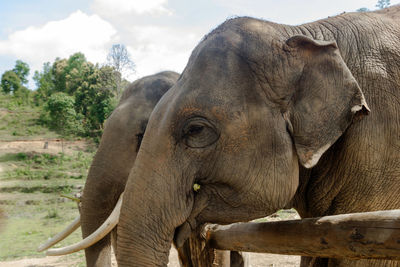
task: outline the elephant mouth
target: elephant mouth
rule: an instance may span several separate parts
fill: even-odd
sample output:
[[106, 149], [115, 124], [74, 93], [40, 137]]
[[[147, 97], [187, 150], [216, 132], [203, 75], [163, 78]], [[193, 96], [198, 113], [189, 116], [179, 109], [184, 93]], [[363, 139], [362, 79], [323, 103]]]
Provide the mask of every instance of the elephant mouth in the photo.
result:
[[175, 229], [174, 237], [173, 241], [174, 245], [178, 248], [182, 247], [185, 242], [190, 238], [192, 231], [194, 231], [196, 228], [191, 225], [189, 221], [185, 221], [184, 223]]

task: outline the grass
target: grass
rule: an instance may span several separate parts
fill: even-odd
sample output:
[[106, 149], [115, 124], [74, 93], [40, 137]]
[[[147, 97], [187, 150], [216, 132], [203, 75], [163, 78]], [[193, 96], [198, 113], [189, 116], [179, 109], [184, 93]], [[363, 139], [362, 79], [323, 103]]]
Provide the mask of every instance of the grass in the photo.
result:
[[23, 180], [47, 180], [59, 178], [82, 180], [86, 175], [92, 159], [92, 154], [90, 153], [80, 151], [70, 156], [60, 153], [58, 155], [54, 155], [45, 153], [41, 154], [37, 153], [10, 153], [0, 156], [0, 162], [6, 163], [7, 161], [11, 165], [16, 167], [6, 171], [2, 176], [2, 180], [12, 180], [16, 179]]
[[[81, 191], [83, 187], [88, 168], [93, 156], [93, 152], [76, 152], [70, 155], [60, 154], [55, 155], [34, 153], [8, 153], [0, 156], [0, 163], [7, 168], [0, 176], [0, 209], [6, 212], [7, 220], [6, 227], [0, 235], [0, 261], [9, 260], [25, 257], [41, 257], [45, 254], [36, 252], [36, 247], [61, 230], [78, 215], [78, 210], [75, 202], [60, 195], [64, 194], [71, 196]], [[61, 244], [69, 244], [80, 240], [80, 231], [77, 231]], [[82, 253], [72, 256], [83, 261]]]
[[[68, 225], [78, 214], [77, 203], [61, 195], [73, 196], [82, 190], [93, 155], [93, 151], [74, 151], [67, 154], [61, 153], [57, 154], [30, 152], [22, 152], [18, 151], [11, 153], [0, 152], [0, 209], [4, 212], [6, 217], [4, 225], [0, 225], [0, 261], [14, 260], [26, 257], [44, 257], [46, 254], [36, 252], [36, 247]], [[5, 142], [23, 140], [41, 140], [60, 139], [59, 135], [38, 123], [40, 116], [40, 108], [28, 105], [19, 105], [12, 96], [7, 96], [0, 93], [0, 141]], [[74, 266], [84, 266], [83, 252], [79, 252], [62, 259], [70, 259]], [[81, 239], [80, 229], [56, 246], [61, 246], [74, 243]]]
[[47, 127], [43, 126], [38, 123], [40, 116], [40, 108], [38, 107], [27, 105], [19, 105], [12, 96], [0, 93], [0, 141], [8, 141], [26, 139], [50, 139], [59, 138], [59, 135], [53, 131], [50, 131]]

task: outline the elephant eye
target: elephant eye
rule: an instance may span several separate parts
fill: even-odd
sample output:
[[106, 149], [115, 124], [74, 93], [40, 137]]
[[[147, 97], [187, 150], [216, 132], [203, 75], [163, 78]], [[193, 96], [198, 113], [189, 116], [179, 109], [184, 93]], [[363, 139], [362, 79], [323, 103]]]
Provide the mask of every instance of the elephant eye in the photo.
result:
[[213, 125], [204, 118], [198, 117], [197, 118], [193, 118], [188, 121], [185, 125], [183, 129], [183, 138], [185, 143], [188, 147], [195, 148], [203, 148], [208, 146], [214, 143], [218, 140], [219, 136], [216, 131]]

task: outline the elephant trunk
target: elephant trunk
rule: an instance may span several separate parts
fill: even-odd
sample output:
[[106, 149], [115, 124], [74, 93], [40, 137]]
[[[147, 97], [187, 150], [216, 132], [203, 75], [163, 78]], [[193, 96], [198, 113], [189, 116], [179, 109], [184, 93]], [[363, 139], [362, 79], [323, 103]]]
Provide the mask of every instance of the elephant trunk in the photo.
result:
[[[103, 161], [104, 157], [101, 152], [96, 154], [87, 179], [82, 198], [81, 217], [82, 238], [86, 238], [101, 226], [111, 213], [121, 193], [123, 192], [124, 188], [120, 183], [116, 182], [122, 180], [114, 178], [123, 175], [127, 178], [127, 174], [123, 174], [116, 170], [108, 168], [107, 164]], [[95, 266], [111, 266], [111, 236], [108, 234], [98, 242], [86, 249], [85, 250], [86, 261], [88, 267]]]
[[118, 252], [117, 257], [119, 266], [167, 266], [169, 253], [175, 230], [180, 225], [184, 223], [189, 216], [193, 205], [193, 195], [190, 191], [190, 187], [185, 180], [191, 179], [180, 179], [180, 176], [173, 172], [173, 168], [169, 168], [165, 158], [160, 158], [150, 156], [146, 149], [140, 149], [138, 156], [127, 183], [118, 226]]

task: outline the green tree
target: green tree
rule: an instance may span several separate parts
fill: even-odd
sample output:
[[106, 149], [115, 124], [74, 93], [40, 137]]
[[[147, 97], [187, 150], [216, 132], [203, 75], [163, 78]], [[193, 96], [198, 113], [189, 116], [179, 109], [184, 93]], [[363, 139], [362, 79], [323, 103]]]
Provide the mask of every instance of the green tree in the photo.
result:
[[8, 94], [12, 93], [13, 94], [17, 91], [22, 87], [21, 81], [17, 74], [14, 71], [10, 70], [5, 72], [4, 72], [1, 79], [1, 86], [4, 93]]
[[75, 93], [75, 107], [76, 111], [84, 116], [84, 125], [87, 135], [94, 137], [100, 137], [103, 129], [103, 125], [105, 121], [114, 109], [116, 102], [114, 97], [115, 81], [113, 80], [115, 76], [113, 68], [107, 66], [99, 68], [98, 65], [93, 65], [92, 63], [88, 63], [84, 69], [84, 74], [85, 80], [80, 85]]
[[55, 91], [64, 92], [72, 96], [84, 79], [83, 73], [87, 63], [85, 56], [79, 52], [72, 55], [67, 59], [61, 59], [57, 58], [53, 64], [52, 69], [53, 82], [55, 87]]
[[41, 72], [37, 71], [36, 70], [33, 79], [35, 82], [37, 88], [34, 94], [34, 100], [37, 105], [40, 105], [47, 101], [49, 96], [54, 92], [55, 92], [55, 84], [54, 86], [52, 67], [50, 63], [51, 62], [47, 62], [43, 64], [43, 69]]
[[17, 60], [15, 64], [15, 66], [13, 70], [17, 75], [21, 81], [22, 84], [27, 84], [28, 80], [27, 77], [29, 74], [30, 69], [28, 64], [20, 60]]
[[377, 8], [382, 9], [390, 6], [390, 0], [378, 0], [377, 4], [376, 5]]
[[71, 95], [73, 95], [85, 78], [84, 75], [84, 69], [88, 67], [86, 66], [88, 63], [83, 53], [78, 52], [70, 56], [67, 61], [67, 65], [65, 69], [66, 88], [66, 92]]
[[61, 132], [64, 135], [73, 134], [71, 133], [76, 133], [79, 128], [79, 123], [76, 112], [74, 108], [75, 104], [74, 98], [62, 92], [58, 92], [51, 95], [44, 109], [49, 113], [50, 122], [50, 126]]
[[67, 59], [64, 59], [56, 58], [52, 66], [52, 77], [54, 86], [54, 90], [57, 92], [66, 92], [66, 73], [65, 69], [67, 65]]

